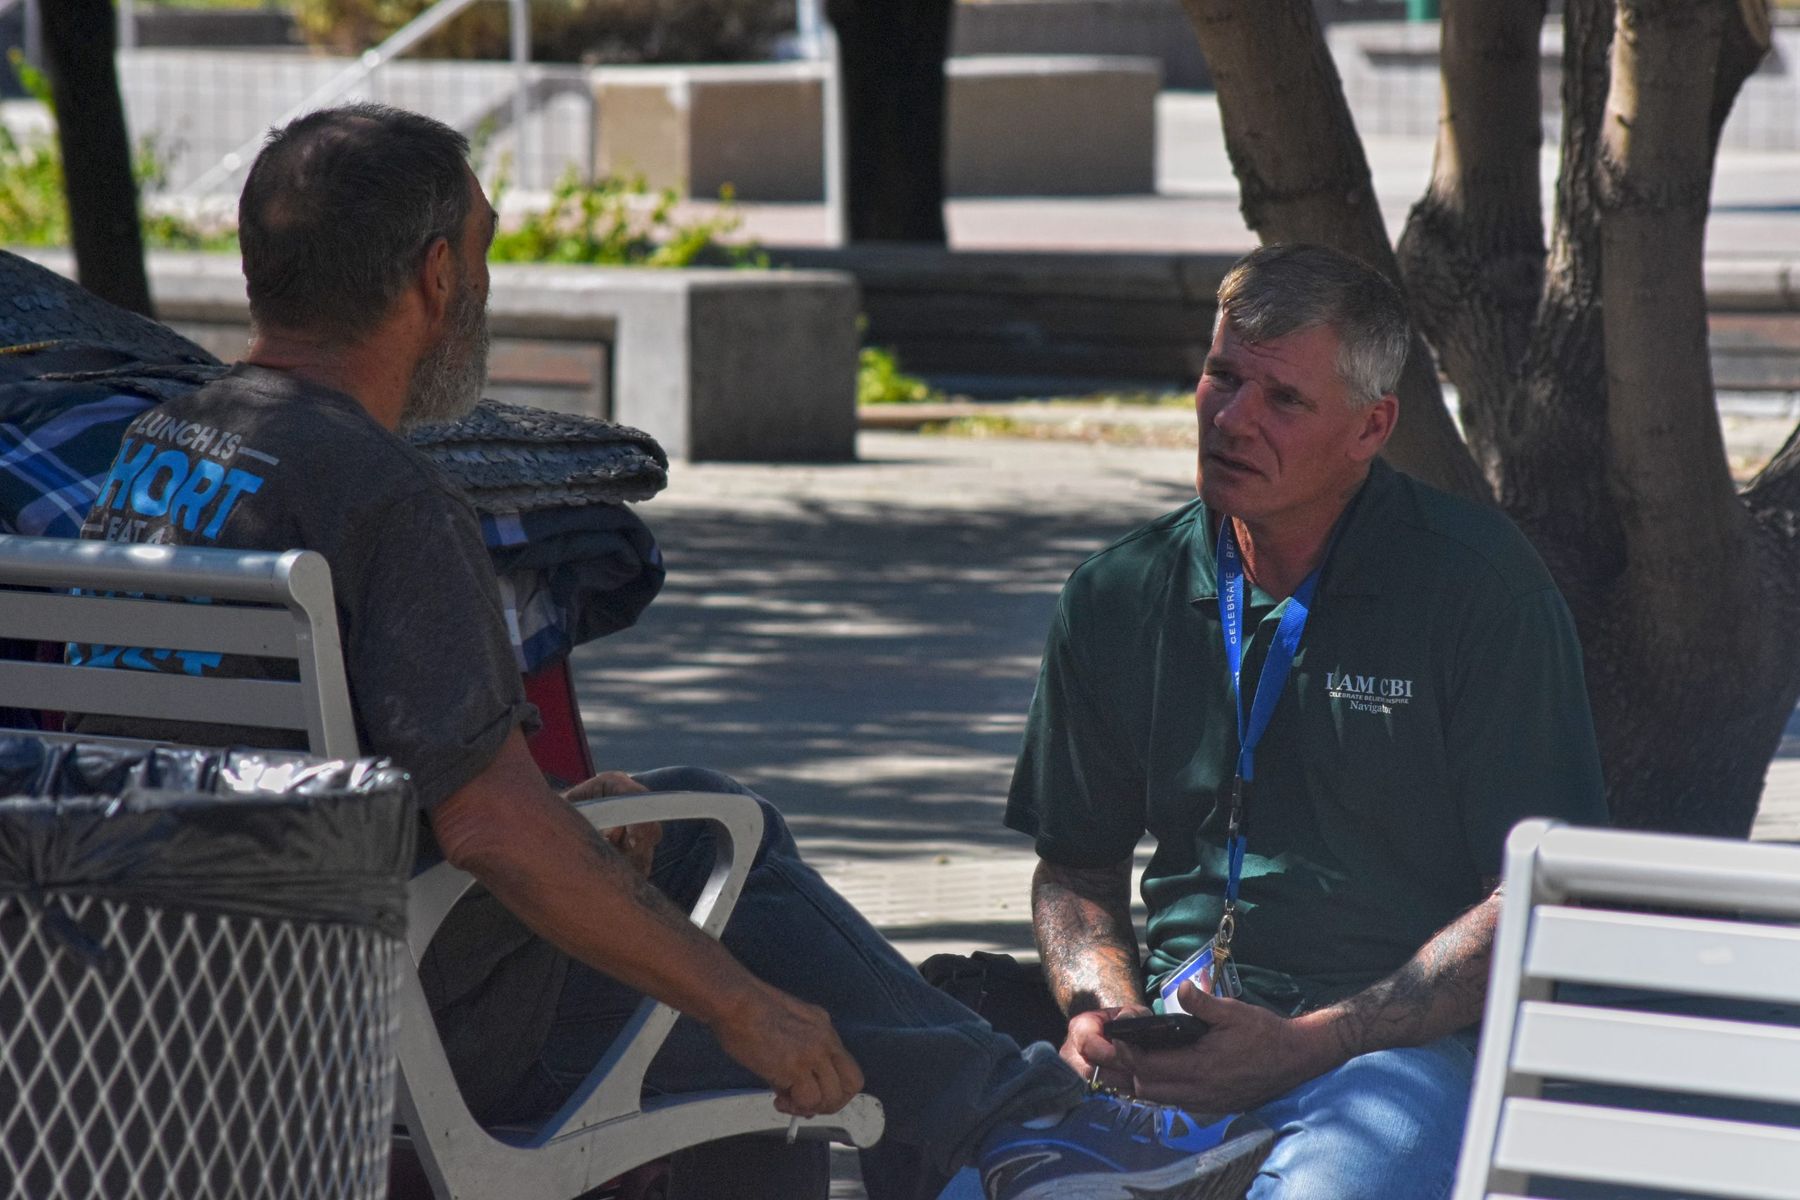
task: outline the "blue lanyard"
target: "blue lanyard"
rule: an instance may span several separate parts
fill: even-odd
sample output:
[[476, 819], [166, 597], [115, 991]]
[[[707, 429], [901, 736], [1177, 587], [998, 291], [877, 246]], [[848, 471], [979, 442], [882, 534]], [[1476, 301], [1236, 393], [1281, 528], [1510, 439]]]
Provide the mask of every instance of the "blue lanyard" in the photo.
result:
[[1236, 907], [1247, 840], [1243, 830], [1243, 785], [1254, 780], [1254, 751], [1268, 725], [1291, 670], [1323, 569], [1324, 559], [1305, 577], [1290, 597], [1261, 670], [1251, 709], [1246, 719], [1241, 690], [1245, 597], [1243, 560], [1231, 519], [1226, 516], [1221, 522], [1217, 551], [1218, 595], [1224, 643], [1235, 702], [1239, 749], [1233, 787], [1227, 839], [1228, 871], [1226, 898], [1228, 908]]

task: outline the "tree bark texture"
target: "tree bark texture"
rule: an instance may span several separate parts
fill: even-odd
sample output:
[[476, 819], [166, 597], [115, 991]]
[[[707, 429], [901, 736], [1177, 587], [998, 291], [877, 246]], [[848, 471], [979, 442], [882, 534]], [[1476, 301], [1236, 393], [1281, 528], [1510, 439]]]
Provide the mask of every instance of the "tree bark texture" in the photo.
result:
[[[1459, 393], [1472, 455], [1430, 439], [1394, 455], [1398, 464], [1435, 481], [1476, 461], [1504, 506], [1543, 553], [1577, 617], [1614, 818], [1622, 825], [1735, 836], [1749, 833], [1768, 765], [1800, 689], [1800, 432], [1740, 495], [1729, 477], [1711, 380], [1703, 276], [1705, 222], [1718, 137], [1737, 91], [1769, 46], [1765, 0], [1565, 0], [1563, 124], [1554, 212], [1547, 232], [1538, 196], [1540, 0], [1444, 0], [1442, 25], [1443, 109], [1431, 183], [1409, 217], [1398, 254], [1416, 318]], [[1264, 239], [1322, 240], [1392, 270], [1364, 161], [1309, 5], [1185, 0], [1219, 87], [1222, 119], [1248, 222]], [[1446, 456], [1438, 471], [1416, 471], [1417, 454]], [[1409, 402], [1409, 421], [1431, 400]]]
[[1421, 328], [1463, 401], [1464, 431], [1479, 463], [1491, 474], [1500, 454], [1499, 423], [1522, 386], [1523, 350], [1530, 336], [1543, 283], [1545, 251], [1538, 157], [1542, 139], [1539, 88], [1539, 37], [1544, 15], [1543, 0], [1511, 0], [1505, 4], [1452, 3], [1442, 9], [1442, 110], [1430, 186], [1411, 212], [1397, 250]]
[[891, 241], [945, 244], [944, 216], [945, 60], [948, 53], [952, 0], [828, 0], [827, 11], [838, 37], [842, 68], [849, 238], [852, 242]]
[[117, 305], [145, 315], [153, 315], [124, 113], [115, 66], [116, 30], [112, 0], [59, 0], [41, 6], [45, 47], [52, 90], [78, 281], [87, 289]]
[[[1398, 282], [1400, 273], [1373, 190], [1369, 168], [1311, 0], [1183, 0], [1215, 80], [1228, 154], [1239, 183], [1243, 216], [1264, 243], [1300, 241], [1329, 244], [1356, 256]], [[1428, 482], [1463, 495], [1488, 499], [1488, 487], [1442, 404], [1434, 359], [1422, 340], [1416, 338], [1399, 389], [1402, 417], [1386, 452], [1391, 461]]]

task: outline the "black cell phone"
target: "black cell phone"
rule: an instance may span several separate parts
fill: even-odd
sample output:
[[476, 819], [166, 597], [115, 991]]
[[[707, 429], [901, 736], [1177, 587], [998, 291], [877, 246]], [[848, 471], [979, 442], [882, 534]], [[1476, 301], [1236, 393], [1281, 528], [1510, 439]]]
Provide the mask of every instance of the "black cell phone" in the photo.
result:
[[1117, 1018], [1103, 1026], [1103, 1034], [1108, 1040], [1119, 1041], [1136, 1048], [1150, 1050], [1170, 1049], [1190, 1045], [1211, 1029], [1207, 1021], [1187, 1014], [1161, 1014]]

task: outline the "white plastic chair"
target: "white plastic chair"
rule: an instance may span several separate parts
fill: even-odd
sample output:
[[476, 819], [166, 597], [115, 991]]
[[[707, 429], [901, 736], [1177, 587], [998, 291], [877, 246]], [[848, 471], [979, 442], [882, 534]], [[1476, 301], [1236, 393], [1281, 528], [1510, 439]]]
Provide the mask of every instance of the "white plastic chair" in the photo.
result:
[[1606, 1004], [1607, 992], [1593, 991], [1594, 1003], [1574, 1003], [1569, 984], [1726, 1001], [1800, 1002], [1800, 860], [1800, 847], [1568, 827], [1530, 820], [1516, 827], [1507, 842], [1503, 902], [1468, 1122], [1454, 1193], [1455, 1200], [1542, 1195], [1561, 1179], [1665, 1190], [1683, 1195], [1769, 1200], [1800, 1199], [1800, 1130], [1766, 1121], [1650, 1111], [1618, 1088], [1673, 1094], [1666, 1108], [1720, 1107], [1718, 1100], [1800, 1105], [1800, 1029], [1745, 1018], [1640, 1011]]
[[[267, 553], [0, 536], [0, 637], [254, 655], [298, 663], [296, 682], [208, 678], [155, 672], [0, 660], [0, 695], [8, 706], [303, 730], [316, 755], [347, 759], [358, 754], [327, 563], [313, 551]], [[646, 999], [562, 1111], [540, 1129], [524, 1133], [486, 1130], [475, 1121], [457, 1089], [416, 972], [402, 984], [397, 1108], [437, 1197], [565, 1200], [678, 1149], [733, 1135], [762, 1132], [872, 1146], [885, 1125], [880, 1101], [863, 1094], [832, 1116], [797, 1121], [777, 1111], [768, 1091], [692, 1093], [641, 1101], [644, 1073], [677, 1017], [672, 1008]], [[762, 812], [748, 796], [705, 793], [655, 793], [590, 801], [579, 810], [596, 827], [682, 819], [708, 819], [720, 827], [718, 858], [691, 918], [715, 938], [726, 925], [762, 835]], [[409, 943], [415, 966], [452, 906], [474, 880], [447, 863], [418, 874], [409, 887]], [[231, 601], [229, 605], [187, 603], [185, 596]]]

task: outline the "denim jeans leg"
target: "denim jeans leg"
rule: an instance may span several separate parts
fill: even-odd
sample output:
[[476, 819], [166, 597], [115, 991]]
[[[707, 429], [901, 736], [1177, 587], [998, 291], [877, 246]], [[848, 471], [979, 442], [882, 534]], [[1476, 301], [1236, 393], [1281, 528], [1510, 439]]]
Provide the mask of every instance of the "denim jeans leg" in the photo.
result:
[[[954, 1000], [934, 988], [803, 861], [780, 814], [760, 797], [765, 818], [763, 841], [722, 940], [738, 960], [762, 980], [829, 1011], [840, 1037], [865, 1074], [865, 1089], [884, 1103], [888, 1137], [922, 1148], [931, 1167], [949, 1174], [999, 1122], [1064, 1109], [1080, 1098], [1082, 1084], [1046, 1044], [1022, 1050]], [[542, 1066], [569, 1087], [592, 1063], [635, 1006], [637, 995], [597, 972], [572, 964]], [[686, 1018], [678, 1020], [646, 1079], [659, 1092], [762, 1085], [727, 1057], [705, 1027]], [[713, 830], [704, 822], [670, 823], [658, 848], [653, 879], [677, 904], [689, 905], [710, 872]], [[752, 793], [724, 775], [691, 768], [669, 768], [637, 776], [651, 789]]]
[[1281, 1135], [1249, 1192], [1249, 1200], [1441, 1200], [1449, 1194], [1463, 1133], [1474, 1061], [1469, 1041], [1454, 1035], [1425, 1046], [1381, 1051], [1361, 1056], [1254, 1111]]

